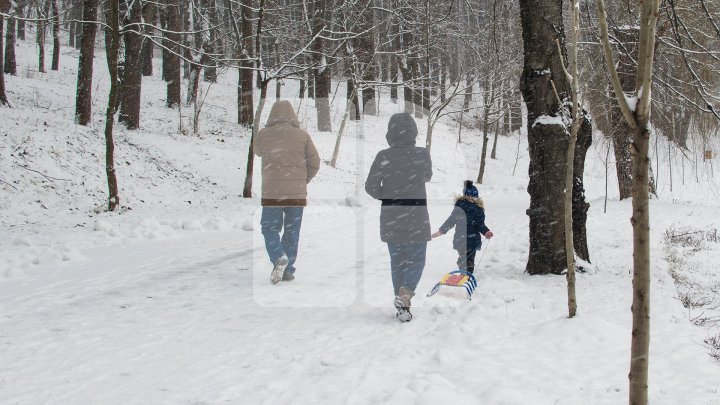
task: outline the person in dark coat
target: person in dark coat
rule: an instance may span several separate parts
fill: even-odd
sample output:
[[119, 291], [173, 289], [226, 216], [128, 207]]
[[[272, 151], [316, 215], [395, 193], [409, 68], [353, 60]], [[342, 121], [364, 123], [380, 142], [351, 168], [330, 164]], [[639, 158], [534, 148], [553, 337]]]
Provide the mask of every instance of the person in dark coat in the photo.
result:
[[467, 271], [472, 274], [474, 272], [475, 258], [476, 251], [480, 250], [482, 245], [481, 235], [483, 235], [488, 239], [492, 238], [493, 234], [485, 224], [485, 214], [483, 201], [479, 196], [477, 188], [469, 180], [465, 182], [463, 196], [457, 198], [452, 212], [445, 222], [441, 225], [439, 230], [431, 235], [434, 238], [443, 235], [454, 227], [455, 231], [453, 242], [453, 247], [458, 253], [457, 263], [459, 270]]
[[418, 131], [415, 121], [409, 113], [397, 113], [390, 118], [386, 138], [390, 147], [378, 152], [370, 169], [365, 185], [366, 192], [375, 199], [381, 200], [380, 229], [380, 239], [387, 244], [390, 256], [392, 281], [395, 295], [395, 305], [398, 311], [398, 318], [404, 321], [412, 317], [409, 312], [410, 301], [421, 278], [425, 263], [427, 242], [431, 240], [431, 234], [425, 185], [432, 178], [432, 164], [428, 149], [415, 146]]

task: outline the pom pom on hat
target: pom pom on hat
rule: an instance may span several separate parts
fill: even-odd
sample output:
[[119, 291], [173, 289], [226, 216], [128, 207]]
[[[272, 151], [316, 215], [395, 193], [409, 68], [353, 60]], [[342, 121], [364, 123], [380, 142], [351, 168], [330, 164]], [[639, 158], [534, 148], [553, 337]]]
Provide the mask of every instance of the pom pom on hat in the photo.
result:
[[474, 186], [472, 181], [467, 179], [464, 183], [464, 187], [463, 194], [465, 196], [476, 198], [479, 196], [478, 189]]

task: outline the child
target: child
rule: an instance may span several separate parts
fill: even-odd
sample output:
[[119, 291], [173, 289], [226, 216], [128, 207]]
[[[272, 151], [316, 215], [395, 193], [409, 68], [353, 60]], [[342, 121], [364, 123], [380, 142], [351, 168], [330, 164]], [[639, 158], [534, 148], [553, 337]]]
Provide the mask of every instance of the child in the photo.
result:
[[438, 231], [432, 234], [433, 239], [442, 235], [455, 226], [455, 233], [453, 241], [453, 248], [458, 251], [458, 256], [457, 264], [459, 269], [470, 273], [474, 273], [475, 252], [481, 249], [481, 233], [488, 239], [493, 238], [493, 233], [489, 230], [485, 224], [485, 217], [483, 201], [478, 196], [478, 191], [471, 181], [467, 180], [464, 187], [463, 196], [457, 198], [452, 212], [448, 218], [442, 225]]

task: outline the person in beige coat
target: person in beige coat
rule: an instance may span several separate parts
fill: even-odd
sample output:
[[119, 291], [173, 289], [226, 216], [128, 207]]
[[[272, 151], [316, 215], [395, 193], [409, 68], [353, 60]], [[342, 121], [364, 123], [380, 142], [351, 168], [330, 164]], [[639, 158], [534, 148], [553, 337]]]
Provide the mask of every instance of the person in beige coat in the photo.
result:
[[301, 129], [292, 105], [287, 101], [276, 101], [272, 108], [265, 128], [258, 132], [254, 140], [253, 148], [256, 155], [262, 158], [262, 199], [261, 228], [269, 258], [274, 267], [271, 273], [271, 282], [276, 285], [280, 280], [289, 281], [294, 280], [295, 264], [298, 252], [298, 245], [303, 212], [307, 196], [307, 185], [318, 172], [320, 163], [318, 153], [308, 133]]

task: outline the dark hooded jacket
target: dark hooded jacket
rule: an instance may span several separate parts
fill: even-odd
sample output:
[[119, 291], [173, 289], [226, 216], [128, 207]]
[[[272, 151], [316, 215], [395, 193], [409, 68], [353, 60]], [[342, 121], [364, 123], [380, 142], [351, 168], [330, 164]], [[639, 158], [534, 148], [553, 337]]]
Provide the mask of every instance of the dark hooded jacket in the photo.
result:
[[262, 158], [262, 206], [306, 206], [307, 185], [319, 170], [320, 162], [318, 153], [309, 135], [299, 127], [299, 123], [291, 104], [287, 101], [278, 101], [272, 107], [266, 127], [255, 136], [253, 146], [254, 153]]
[[484, 207], [482, 199], [466, 196], [457, 198], [452, 212], [448, 218], [441, 226], [439, 230], [444, 234], [455, 226], [455, 232], [453, 240], [453, 248], [457, 250], [470, 252], [471, 251], [480, 249], [482, 244], [481, 236], [490, 231], [485, 224], [485, 216]]
[[406, 113], [400, 113], [392, 116], [389, 122], [386, 137], [390, 148], [380, 151], [373, 162], [365, 184], [365, 190], [372, 197], [382, 201], [380, 224], [381, 240], [388, 243], [402, 244], [428, 242], [432, 237], [426, 201], [427, 197], [425, 185], [432, 178], [432, 165], [430, 155], [427, 149], [414, 146], [418, 132], [413, 117]]

